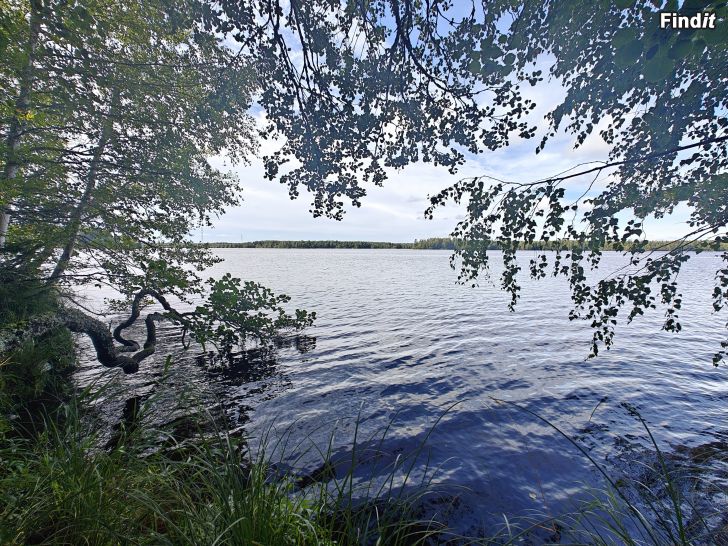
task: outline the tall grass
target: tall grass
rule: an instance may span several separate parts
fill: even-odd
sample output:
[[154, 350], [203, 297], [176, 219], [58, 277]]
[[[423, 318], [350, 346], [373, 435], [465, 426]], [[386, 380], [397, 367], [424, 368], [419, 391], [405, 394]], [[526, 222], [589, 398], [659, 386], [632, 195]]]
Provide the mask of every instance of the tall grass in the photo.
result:
[[[553, 422], [522, 406], [509, 401], [495, 400], [514, 407], [532, 416], [557, 432], [602, 476], [604, 485], [584, 487], [588, 498], [579, 502], [574, 510], [557, 516], [545, 516], [541, 514], [521, 519], [516, 527], [508, 524], [500, 535], [500, 544], [522, 544], [536, 530], [558, 530], [559, 543], [604, 546], [619, 544], [630, 546], [685, 546], [701, 544], [728, 544], [728, 533], [719, 529], [720, 519], [725, 516], [718, 505], [706, 510], [694, 503], [689, 493], [706, 494], [710, 487], [701, 492], [696, 490], [710, 479], [697, 464], [690, 461], [670, 461], [659, 445], [646, 421], [634, 407], [623, 405], [640, 424], [654, 452], [654, 462], [639, 461], [640, 475], [617, 479], [585, 448]], [[721, 495], [725, 499], [728, 491], [723, 491]]]
[[[265, 545], [352, 544], [421, 544], [435, 532], [432, 523], [416, 520], [415, 504], [425, 483], [419, 482], [413, 494], [404, 493], [420, 453], [396, 459], [384, 484], [361, 483], [355, 479], [358, 435], [354, 434], [348, 468], [319, 476], [306, 485], [292, 475], [275, 475], [265, 440], [254, 458], [249, 457], [245, 439], [232, 437], [209, 414], [198, 418], [198, 433], [191, 441], [177, 441], [169, 430], [152, 428], [145, 420], [155, 403], [148, 401], [140, 406], [136, 425], [121, 429], [118, 439], [106, 450], [99, 434], [89, 429], [83, 410], [103, 389], [81, 393], [61, 405], [60, 411], [46, 415], [43, 428], [7, 436], [0, 449], [0, 544], [261, 544]], [[333, 464], [332, 443], [327, 450], [319, 452], [326, 464]]]

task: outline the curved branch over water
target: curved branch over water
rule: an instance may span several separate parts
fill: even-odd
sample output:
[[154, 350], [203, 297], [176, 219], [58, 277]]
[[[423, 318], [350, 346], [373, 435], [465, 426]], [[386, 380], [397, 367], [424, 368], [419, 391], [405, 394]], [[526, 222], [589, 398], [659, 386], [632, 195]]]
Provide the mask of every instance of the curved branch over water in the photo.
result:
[[115, 344], [113, 338], [106, 325], [97, 319], [89, 316], [77, 309], [65, 308], [60, 313], [63, 322], [72, 332], [85, 334], [92, 340], [99, 362], [106, 367], [121, 367], [125, 373], [133, 373], [138, 370], [139, 362], [148, 355], [144, 355], [140, 358], [135, 358], [138, 354], [130, 357], [122, 354]]
[[[119, 324], [113, 331], [113, 338], [124, 346], [120, 351], [127, 352], [139, 351], [140, 347], [137, 341], [127, 339], [122, 336], [122, 332], [134, 324], [141, 314], [141, 305], [144, 298], [148, 296], [153, 297], [165, 310], [169, 314], [169, 318], [186, 326], [184, 315], [175, 310], [171, 306], [163, 295], [154, 289], [146, 288], [139, 291], [135, 296], [132, 302], [131, 313], [128, 319]], [[157, 321], [167, 317], [165, 315], [154, 313]], [[149, 338], [150, 325], [147, 321], [149, 317], [144, 321], [147, 322], [148, 340]], [[152, 328], [155, 328], [152, 322]], [[147, 344], [145, 342], [145, 350]]]
[[[156, 322], [167, 319], [182, 328], [182, 343], [186, 348], [185, 336], [189, 333], [193, 339], [204, 347], [209, 342], [222, 351], [229, 351], [232, 347], [245, 345], [247, 339], [253, 339], [262, 344], [271, 343], [282, 329], [300, 330], [312, 324], [316, 314], [298, 309], [291, 315], [281, 306], [291, 299], [284, 295], [276, 295], [270, 290], [253, 282], [242, 282], [228, 274], [218, 280], [210, 279], [211, 288], [207, 301], [193, 311], [181, 313], [174, 309], [161, 293], [151, 288], [143, 288], [136, 293], [132, 301], [130, 316], [111, 331], [109, 326], [75, 307], [63, 307], [59, 313], [60, 319], [72, 332], [88, 334], [94, 345], [98, 360], [106, 367], [121, 367], [125, 373], [133, 373], [138, 370], [140, 362], [156, 351]], [[143, 347], [136, 341], [123, 336], [123, 332], [140, 318], [143, 302], [149, 296], [164, 308], [164, 312], [152, 312], [145, 317], [146, 337]]]
[[[120, 367], [126, 373], [134, 373], [138, 370], [140, 362], [154, 353], [156, 349], [156, 322], [168, 318], [184, 324], [183, 315], [176, 311], [160, 293], [152, 289], [142, 289], [134, 296], [130, 316], [115, 328], [112, 334], [106, 324], [76, 308], [64, 308], [61, 312], [62, 321], [72, 332], [86, 334], [91, 340], [95, 348], [98, 360], [106, 367]], [[144, 318], [147, 336], [142, 348], [137, 341], [124, 338], [121, 334], [123, 330], [133, 325], [140, 316], [142, 300], [147, 296], [151, 296], [161, 304], [168, 314], [155, 312], [149, 314]], [[116, 346], [114, 339], [123, 345], [121, 347]], [[130, 357], [123, 353], [135, 352]]]

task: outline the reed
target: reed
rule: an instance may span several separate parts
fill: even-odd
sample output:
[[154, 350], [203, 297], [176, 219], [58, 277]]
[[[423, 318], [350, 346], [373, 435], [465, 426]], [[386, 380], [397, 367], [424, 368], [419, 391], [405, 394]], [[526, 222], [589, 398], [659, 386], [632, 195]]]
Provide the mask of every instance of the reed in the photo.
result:
[[[400, 457], [386, 469], [386, 477], [362, 481], [354, 475], [359, 457], [357, 447], [361, 440], [358, 417], [350, 448], [351, 460], [345, 465], [339, 459], [336, 469], [302, 485], [300, 476], [276, 474], [273, 455], [279, 456], [290, 434], [262, 437], [255, 455], [251, 456], [247, 439], [231, 436], [211, 414], [201, 410], [196, 417], [197, 432], [192, 439], [178, 440], [170, 430], [150, 426], [147, 421], [156, 403], [151, 398], [139, 407], [135, 425], [123, 428], [112, 446], [106, 450], [99, 430], [90, 429], [83, 410], [108, 388], [107, 384], [76, 394], [51, 415], [46, 414], [43, 428], [6, 433], [0, 448], [0, 543], [7, 544], [262, 544], [266, 545], [343, 544], [422, 544], [442, 527], [417, 517], [417, 503], [427, 491], [431, 473], [409, 487], [423, 447], [408, 456]], [[312, 441], [307, 449], [317, 450], [325, 466], [333, 461], [333, 431], [328, 447], [323, 451]], [[379, 432], [380, 442], [385, 438], [390, 426]]]

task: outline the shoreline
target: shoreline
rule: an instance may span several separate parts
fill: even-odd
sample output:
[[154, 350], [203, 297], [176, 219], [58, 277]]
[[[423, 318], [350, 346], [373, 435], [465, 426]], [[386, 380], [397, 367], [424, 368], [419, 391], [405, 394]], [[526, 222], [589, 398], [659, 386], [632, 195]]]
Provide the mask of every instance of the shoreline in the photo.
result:
[[[465, 250], [467, 245], [458, 240], [449, 238], [431, 238], [406, 242], [364, 241], [320, 240], [264, 240], [240, 242], [215, 242], [197, 243], [191, 242], [190, 246], [214, 249], [223, 248], [256, 248], [279, 249], [364, 249], [387, 250]], [[519, 244], [518, 250], [549, 251], [554, 251], [558, 250], [567, 251], [579, 248], [585, 251], [591, 250], [575, 242], [568, 241], [537, 241]], [[681, 250], [689, 252], [715, 252], [728, 251], [728, 243], [722, 243], [716, 248], [708, 242], [686, 244]], [[679, 247], [679, 241], [648, 241], [639, 251], [673, 251]], [[612, 244], [605, 245], [600, 251], [628, 252], [635, 249], [635, 242], [627, 242], [622, 249]], [[487, 246], [486, 250], [503, 250], [497, 243], [490, 242], [477, 244]], [[468, 244], [473, 246], [473, 241]]]

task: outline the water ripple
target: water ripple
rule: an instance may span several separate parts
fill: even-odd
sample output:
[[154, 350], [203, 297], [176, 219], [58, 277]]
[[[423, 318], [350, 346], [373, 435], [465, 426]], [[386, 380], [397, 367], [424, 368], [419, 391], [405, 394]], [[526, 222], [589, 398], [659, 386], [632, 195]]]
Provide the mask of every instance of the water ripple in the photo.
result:
[[[725, 334], [725, 318], [712, 312], [710, 294], [719, 257], [706, 253], [689, 260], [679, 279], [685, 305], [680, 314], [684, 332], [676, 336], [661, 330], [663, 314], [651, 311], [628, 327], [619, 326], [614, 348], [595, 359], [586, 360], [591, 333], [586, 324], [568, 321], [569, 291], [564, 279], [524, 280], [521, 299], [514, 314], [506, 309], [507, 297], [489, 282], [475, 289], [457, 285], [445, 251], [225, 249], [218, 252], [225, 259], [212, 273], [218, 276], [227, 271], [290, 295], [294, 305], [316, 311], [320, 319], [306, 334], [316, 341], [303, 352], [294, 346], [280, 348], [274, 358], [257, 368], [249, 361], [237, 362], [229, 371], [205, 369], [176, 347], [171, 331], [165, 341], [189, 380], [209, 387], [223, 402], [231, 418], [253, 435], [272, 426], [301, 438], [326, 443], [329, 427], [339, 422], [336, 449], [344, 449], [355, 418], [360, 417], [360, 435], [371, 434], [394, 418], [396, 425], [380, 449], [391, 454], [416, 448], [430, 426], [455, 402], [427, 442], [430, 465], [440, 467], [436, 481], [444, 487], [466, 488], [454, 522], [462, 527], [502, 524], [502, 513], [517, 514], [538, 508], [555, 514], [581, 494], [583, 483], [597, 479], [586, 461], [554, 430], [523, 411], [496, 403], [494, 399], [511, 400], [555, 423], [567, 433], [582, 440], [602, 463], [614, 460], [624, 442], [649, 445], [639, 424], [622, 406], [627, 403], [641, 411], [659, 442], [685, 450], [711, 442], [726, 431], [728, 390], [725, 367], [714, 368], [709, 361]], [[162, 354], [144, 363], [144, 371], [133, 378], [123, 378], [143, 392], [151, 386], [163, 362]], [[80, 383], [91, 381], [99, 366], [89, 358], [78, 374]], [[601, 271], [616, 270], [625, 260], [616, 254], [606, 253]], [[291, 453], [290, 461], [313, 468], [321, 462]], [[499, 274], [495, 259], [493, 263], [494, 280]]]

